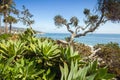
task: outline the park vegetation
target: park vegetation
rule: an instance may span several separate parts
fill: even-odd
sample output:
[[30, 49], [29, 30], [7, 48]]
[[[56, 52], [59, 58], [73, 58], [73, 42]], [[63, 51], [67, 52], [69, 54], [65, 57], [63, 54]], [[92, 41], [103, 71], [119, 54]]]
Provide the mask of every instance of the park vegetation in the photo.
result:
[[[97, 10], [96, 8], [97, 13], [94, 13], [89, 10], [90, 9], [86, 9], [82, 12], [84, 13], [86, 18], [84, 22], [85, 22], [86, 26], [81, 26], [78, 24], [79, 22], [78, 18], [74, 16], [68, 21], [65, 19], [60, 15], [55, 16], [54, 19], [55, 25], [59, 26], [57, 27], [65, 26], [67, 29], [71, 34], [71, 35], [67, 40], [68, 44], [60, 43], [56, 40], [55, 40], [48, 38], [36, 38], [35, 34], [37, 33], [32, 29], [32, 23], [33, 25], [34, 21], [32, 18], [33, 16], [25, 6], [23, 6], [23, 10], [20, 10], [16, 9], [14, 0], [0, 0], [0, 15], [1, 17], [2, 15], [4, 24], [5, 32], [4, 34], [0, 34], [0, 80], [115, 80], [120, 78], [120, 67], [119, 69], [120, 63], [120, 48], [119, 44], [116, 43], [100, 44], [95, 45], [94, 48], [95, 50], [99, 48], [101, 49], [94, 53], [93, 54], [90, 47], [85, 45], [85, 44], [74, 42], [74, 38], [77, 38], [81, 36], [85, 36], [86, 34], [90, 32], [94, 32], [101, 24], [105, 24], [107, 21], [118, 22], [120, 21], [120, 1], [118, 0], [98, 0], [98, 5]], [[21, 22], [25, 25], [30, 27], [20, 34], [12, 34], [11, 32], [12, 28], [12, 24], [17, 23], [17, 22]], [[8, 23], [10, 30], [8, 34]], [[71, 29], [71, 27], [74, 27], [74, 30]], [[115, 11], [117, 10], [118, 12]]]
[[80, 56], [80, 54], [71, 47], [69, 45], [65, 47], [63, 47], [57, 44], [56, 41], [48, 39], [43, 39], [35, 38], [31, 29], [28, 29], [25, 33], [15, 36], [17, 35], [14, 35], [16, 38], [7, 35], [7, 37], [5, 36], [6, 39], [1, 39], [0, 44], [0, 79], [2, 79], [9, 80], [9, 79], [13, 80], [17, 80], [22, 79], [26, 80], [30, 79], [35, 80], [75, 80], [99, 80], [104, 79], [109, 80], [116, 76], [108, 72], [107, 67], [99, 67], [97, 59], [92, 61], [84, 61], [84, 57]]

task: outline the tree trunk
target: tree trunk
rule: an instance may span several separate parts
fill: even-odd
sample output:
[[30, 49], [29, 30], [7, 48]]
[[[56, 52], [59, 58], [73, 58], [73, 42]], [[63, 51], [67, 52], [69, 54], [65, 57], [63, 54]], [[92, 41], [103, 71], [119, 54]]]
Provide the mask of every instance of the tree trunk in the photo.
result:
[[2, 29], [1, 22], [1, 18], [2, 14], [0, 12], [0, 33], [2, 33]]
[[4, 18], [5, 22], [4, 20], [5, 26], [4, 25], [5, 28], [5, 33], [8, 33], [8, 25], [6, 20], [5, 20], [7, 16], [7, 15], [6, 11], [4, 14]]
[[71, 46], [75, 43], [73, 41], [74, 39], [76, 34], [74, 33], [72, 33], [70, 39], [69, 43]]
[[9, 31], [10, 29], [9, 33], [11, 33], [12, 29], [12, 23], [10, 23]]

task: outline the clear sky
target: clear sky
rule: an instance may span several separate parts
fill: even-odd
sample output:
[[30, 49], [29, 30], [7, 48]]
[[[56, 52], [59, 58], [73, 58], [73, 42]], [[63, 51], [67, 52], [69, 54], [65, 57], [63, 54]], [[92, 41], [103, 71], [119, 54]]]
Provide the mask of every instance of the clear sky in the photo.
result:
[[[55, 15], [61, 15], [65, 18], [69, 20], [72, 16], [74, 16], [78, 17], [79, 21], [79, 25], [83, 26], [84, 25], [83, 22], [84, 17], [83, 12], [84, 8], [87, 8], [93, 10], [95, 7], [97, 3], [97, 0], [14, 0], [16, 3], [16, 7], [19, 9], [21, 9], [23, 4], [24, 5], [30, 10], [30, 12], [34, 15], [33, 19], [35, 20], [35, 24], [33, 25], [33, 29], [38, 30], [43, 32], [47, 32], [51, 33], [55, 32], [56, 33], [66, 33], [67, 31], [65, 27], [59, 28], [59, 29], [54, 25], [54, 21], [53, 19]], [[110, 22], [107, 22], [107, 23], [99, 27], [94, 33], [120, 33], [120, 23], [118, 24], [119, 23], [114, 23], [114, 24]], [[21, 27], [22, 26], [23, 28], [23, 25], [21, 24], [16, 24], [15, 26]]]

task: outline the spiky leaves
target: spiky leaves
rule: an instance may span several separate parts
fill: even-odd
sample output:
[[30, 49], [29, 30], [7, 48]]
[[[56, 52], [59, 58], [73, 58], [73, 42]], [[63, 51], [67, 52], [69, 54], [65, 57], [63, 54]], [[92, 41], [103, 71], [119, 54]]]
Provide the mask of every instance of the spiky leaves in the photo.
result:
[[68, 64], [64, 62], [64, 67], [60, 66], [61, 74], [62, 74], [61, 79], [62, 80], [110, 80], [115, 76], [113, 75], [108, 73], [106, 68], [98, 68], [98, 66], [97, 61], [91, 62], [89, 64], [82, 67], [79, 67], [79, 65], [77, 61], [75, 62], [72, 61], [70, 67], [70, 68], [69, 70]]

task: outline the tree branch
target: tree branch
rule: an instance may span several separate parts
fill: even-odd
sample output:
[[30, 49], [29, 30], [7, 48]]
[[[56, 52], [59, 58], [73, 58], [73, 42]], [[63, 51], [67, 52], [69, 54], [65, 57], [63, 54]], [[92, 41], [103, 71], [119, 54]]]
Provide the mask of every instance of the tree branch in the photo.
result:
[[75, 32], [71, 30], [69, 25], [71, 25], [73, 23], [69, 23], [64, 25], [66, 26], [68, 31], [73, 34]]
[[103, 20], [104, 15], [102, 14], [99, 21], [96, 23], [95, 27], [89, 29], [83, 33], [78, 34], [77, 33], [75, 37], [85, 36], [87, 33], [95, 31], [99, 26], [102, 22]]

